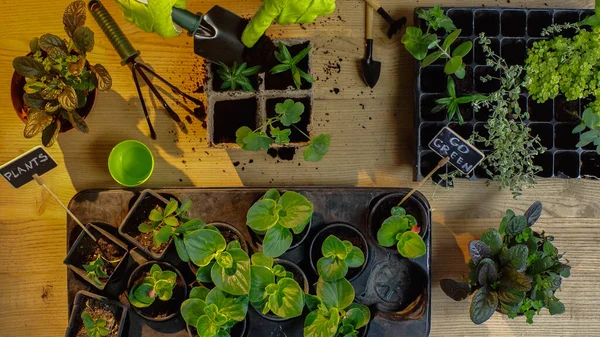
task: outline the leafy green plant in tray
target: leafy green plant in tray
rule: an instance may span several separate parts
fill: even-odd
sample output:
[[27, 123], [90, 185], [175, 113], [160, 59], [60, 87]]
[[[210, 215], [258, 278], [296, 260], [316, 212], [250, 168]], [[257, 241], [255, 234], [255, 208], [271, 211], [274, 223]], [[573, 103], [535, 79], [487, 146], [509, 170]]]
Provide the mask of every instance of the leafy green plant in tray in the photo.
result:
[[425, 255], [426, 251], [426, 246], [424, 241], [420, 235], [421, 228], [417, 223], [416, 219], [411, 215], [407, 214], [405, 209], [399, 206], [391, 208], [391, 216], [384, 221], [377, 233], [377, 240], [380, 245], [384, 247], [390, 247], [395, 246], [400, 254], [407, 258], [416, 258]]
[[130, 289], [129, 296], [129, 302], [134, 306], [138, 308], [143, 308], [151, 306], [157, 298], [161, 301], [166, 301], [170, 300], [173, 294], [173, 290], [176, 286], [177, 276], [175, 272], [169, 270], [163, 271], [158, 264], [153, 264], [149, 272], [140, 284], [135, 285]]
[[317, 262], [317, 271], [320, 276], [324, 280], [329, 282], [336, 281], [345, 277], [349, 268], [357, 268], [362, 266], [365, 261], [365, 256], [361, 249], [353, 246], [351, 242], [346, 240], [343, 241], [333, 235], [329, 235], [323, 242], [321, 249], [323, 256]]
[[284, 72], [289, 70], [292, 74], [293, 81], [297, 89], [301, 89], [302, 81], [303, 80], [309, 83], [314, 83], [314, 78], [310, 75], [298, 68], [297, 64], [309, 54], [311, 47], [307, 47], [294, 56], [292, 56], [285, 44], [279, 42], [278, 46], [279, 50], [275, 52], [275, 56], [280, 63], [274, 67], [270, 70], [271, 74], [276, 74]]

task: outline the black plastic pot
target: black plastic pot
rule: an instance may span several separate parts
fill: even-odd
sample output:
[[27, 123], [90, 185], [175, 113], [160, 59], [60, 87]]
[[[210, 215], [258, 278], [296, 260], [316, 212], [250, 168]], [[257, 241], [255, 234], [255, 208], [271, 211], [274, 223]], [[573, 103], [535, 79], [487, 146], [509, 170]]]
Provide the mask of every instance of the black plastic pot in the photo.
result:
[[[309, 233], [312, 226], [312, 218], [311, 220], [301, 234], [296, 234], [290, 229], [292, 233], [293, 240], [291, 245], [290, 248], [285, 252], [288, 252], [298, 247], [305, 241], [308, 236]], [[264, 234], [259, 234], [249, 229], [251, 235], [253, 239], [257, 242], [262, 244], [264, 238]]]
[[[308, 293], [309, 287], [308, 279], [306, 275], [298, 265], [290, 261], [282, 259], [275, 259], [274, 262], [275, 264], [282, 265], [287, 271], [291, 272], [296, 276], [302, 277], [303, 282], [299, 282], [300, 288], [301, 286], [305, 293]], [[259, 309], [252, 307], [256, 312], [260, 316], [268, 320], [276, 322], [280, 322], [287, 321], [295, 318], [281, 318], [270, 312], [264, 315]]]
[[[247, 316], [246, 319], [241, 322], [235, 324], [231, 329], [229, 333], [230, 337], [241, 337], [245, 336], [247, 329], [247, 318], [248, 320]], [[188, 324], [186, 324], [187, 331], [190, 337], [198, 337], [197, 331], [195, 327], [193, 327]]]
[[[106, 242], [117, 250], [121, 259], [108, 274], [108, 278], [99, 285], [93, 282], [87, 275], [88, 272], [83, 268], [83, 264], [87, 264], [92, 261], [86, 261], [86, 255], [94, 253], [98, 245], [87, 233], [82, 230], [74, 243], [71, 247], [63, 263], [71, 270], [92, 285], [102, 291], [117, 272], [120, 266], [125, 264], [123, 263], [129, 254], [127, 245], [109, 233], [94, 224], [87, 224], [86, 227], [97, 239]], [[105, 248], [101, 249], [103, 256], [106, 254], [107, 245]], [[109, 264], [105, 260], [105, 265]]]
[[[394, 193], [382, 197], [370, 210], [368, 221], [368, 232], [374, 242], [377, 242], [377, 233], [384, 221], [391, 216], [391, 209], [398, 205], [398, 204], [406, 194], [404, 193]], [[410, 198], [401, 205], [407, 212], [407, 214], [414, 216], [417, 221], [417, 223], [421, 228], [420, 235], [424, 240], [429, 232], [427, 217], [427, 211], [421, 202], [414, 198]], [[385, 247], [378, 245], [381, 248], [391, 253], [399, 254], [398, 250], [394, 247]]]
[[[231, 237], [228, 241], [228, 235], [224, 235], [227, 244], [233, 241], [237, 241], [241, 244], [241, 249], [248, 253], [249, 253], [247, 241], [246, 243], [245, 238], [238, 229], [231, 225], [226, 223], [217, 222], [208, 224], [217, 228], [221, 233], [227, 232], [231, 233]], [[194, 264], [191, 261], [187, 264], [194, 275], [196, 274], [199, 268]]]
[[163, 208], [167, 205], [168, 201], [157, 193], [148, 189], [142, 192], [119, 227], [119, 234], [141, 250], [146, 254], [156, 260], [162, 260], [171, 246], [172, 238], [167, 244], [166, 248], [159, 253], [149, 249], [137, 240], [136, 238], [140, 233], [138, 229], [139, 225], [147, 220], [150, 213], [156, 206]]
[[[146, 308], [139, 308], [132, 306], [138, 315], [150, 321], [157, 322], [162, 322], [173, 318], [179, 314], [181, 305], [187, 297], [187, 286], [183, 276], [178, 269], [168, 263], [162, 262], [149, 261], [142, 264], [134, 270], [129, 279], [127, 287], [127, 296], [131, 288], [139, 281], [143, 279], [144, 275], [150, 271], [152, 265], [157, 264], [161, 267], [163, 271], [170, 270], [177, 274], [177, 282], [172, 298], [168, 301], [162, 301], [158, 299], [150, 306]], [[156, 312], [161, 310], [166, 310], [166, 312]], [[164, 315], [163, 317], [159, 317], [159, 315]]]
[[[93, 308], [98, 307], [104, 307], [103, 310], [110, 312], [114, 319], [114, 326], [118, 330], [117, 337], [121, 337], [123, 334], [128, 309], [125, 305], [119, 302], [113, 301], [101, 296], [85, 291], [79, 291], [76, 295], [74, 300], [73, 309], [70, 316], [69, 323], [65, 336], [66, 337], [76, 337], [83, 326], [83, 322], [81, 318], [81, 314], [86, 307], [89, 306]], [[107, 325], [111, 324], [107, 321]], [[112, 333], [115, 330], [111, 330]]]
[[[355, 246], [359, 248], [363, 251], [365, 257], [365, 261], [361, 267], [357, 268], [349, 268], [346, 277], [349, 281], [353, 281], [360, 276], [365, 269], [369, 261], [369, 247], [367, 241], [362, 233], [357, 230], [354, 226], [343, 223], [333, 223], [326, 226], [315, 235], [310, 245], [309, 252], [309, 260], [314, 273], [318, 275], [317, 268], [317, 262], [322, 256], [321, 247], [326, 238], [330, 235], [334, 235], [341, 240], [349, 240]], [[357, 244], [362, 244], [362, 247]]]

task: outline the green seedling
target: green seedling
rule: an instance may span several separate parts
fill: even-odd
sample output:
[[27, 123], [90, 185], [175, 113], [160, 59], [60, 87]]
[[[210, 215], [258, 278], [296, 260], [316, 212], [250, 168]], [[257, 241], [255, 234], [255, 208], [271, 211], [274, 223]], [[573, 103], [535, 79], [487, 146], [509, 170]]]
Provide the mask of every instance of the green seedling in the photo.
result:
[[474, 102], [479, 101], [486, 98], [487, 96], [479, 94], [457, 97], [456, 93], [455, 82], [450, 75], [447, 79], [447, 89], [449, 97], [437, 99], [436, 101], [437, 105], [431, 112], [438, 112], [443, 110], [447, 110], [448, 120], [451, 121], [456, 117], [460, 125], [464, 124], [464, 119], [461, 113], [459, 108], [460, 104], [466, 104]]
[[182, 224], [183, 220], [187, 220], [184, 214], [191, 208], [192, 204], [191, 200], [185, 200], [179, 208], [178, 200], [171, 199], [164, 209], [158, 206], [149, 213], [148, 221], [143, 223], [138, 226], [138, 230], [142, 233], [153, 233], [153, 242], [156, 247], [168, 242], [173, 235], [180, 226], [187, 228], [190, 225], [184, 226]]
[[83, 322], [85, 329], [86, 335], [89, 337], [102, 337], [107, 336], [112, 332], [106, 327], [107, 323], [106, 319], [102, 318], [93, 318], [85, 309], [81, 314], [81, 318]]
[[93, 261], [89, 262], [89, 264], [82, 264], [83, 268], [87, 271], [86, 277], [90, 278], [94, 284], [98, 286], [102, 286], [108, 277], [104, 261], [113, 264], [117, 263], [122, 260], [120, 259], [112, 261], [107, 260], [100, 255]]
[[[583, 111], [581, 123], [572, 130], [574, 134], [582, 132], [580, 138], [580, 140], [576, 146], [581, 147], [587, 146], [588, 144], [592, 143], [596, 146], [596, 150], [599, 155], [600, 153], [600, 117], [599, 110], [600, 106], [594, 102]], [[583, 132], [587, 128], [590, 130]]]
[[303, 79], [309, 83], [314, 83], [314, 79], [312, 76], [301, 70], [296, 65], [310, 53], [311, 47], [308, 47], [299, 52], [298, 54], [292, 57], [287, 47], [283, 43], [279, 42], [279, 50], [275, 52], [275, 56], [281, 64], [275, 66], [270, 70], [271, 74], [275, 74], [280, 73], [287, 71], [291, 71], [293, 80], [295, 85], [297, 89], [301, 89], [302, 82], [300, 81]]
[[130, 290], [128, 299], [132, 305], [138, 308], [143, 308], [151, 306], [157, 298], [162, 301], [166, 301], [170, 300], [173, 294], [173, 291], [176, 285], [177, 275], [175, 272], [168, 270], [164, 272], [158, 264], [153, 264], [149, 272], [140, 284], [133, 286]]
[[227, 89], [235, 91], [238, 87], [247, 92], [254, 92], [254, 89], [248, 78], [250, 76], [257, 74], [260, 70], [260, 66], [256, 66], [248, 68], [246, 62], [242, 63], [238, 68], [237, 62], [234, 62], [232, 67], [230, 69], [224, 62], [218, 62], [219, 67], [220, 67], [217, 71], [217, 73], [224, 83], [221, 85], [221, 89]]
[[337, 236], [329, 235], [322, 244], [321, 250], [323, 255], [317, 262], [317, 268], [318, 274], [327, 282], [336, 281], [345, 277], [349, 268], [357, 268], [363, 265], [365, 260], [364, 253], [358, 247], [354, 247], [350, 241], [345, 240], [343, 241], [336, 237]]
[[425, 243], [420, 235], [421, 228], [417, 223], [416, 219], [412, 215], [408, 215], [404, 208], [397, 206], [392, 208], [391, 213], [392, 215], [383, 222], [377, 233], [377, 239], [379, 244], [384, 247], [390, 247], [395, 246], [400, 254], [407, 258], [416, 258], [425, 255], [426, 251], [426, 247]]

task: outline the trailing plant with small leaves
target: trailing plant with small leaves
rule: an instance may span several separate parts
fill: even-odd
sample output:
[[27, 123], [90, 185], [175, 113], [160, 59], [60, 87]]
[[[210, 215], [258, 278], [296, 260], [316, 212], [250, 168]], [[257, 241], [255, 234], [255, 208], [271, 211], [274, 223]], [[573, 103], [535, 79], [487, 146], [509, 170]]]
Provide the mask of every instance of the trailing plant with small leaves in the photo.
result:
[[106, 281], [105, 281], [109, 276], [106, 271], [105, 263], [104, 262], [105, 260], [109, 263], [113, 264], [117, 263], [122, 260], [120, 259], [112, 261], [109, 261], [105, 259], [100, 255], [96, 259], [86, 264], [81, 265], [87, 272], [86, 277], [90, 278], [94, 284], [98, 286], [102, 286]]
[[536, 233], [531, 228], [540, 217], [542, 212], [542, 203], [536, 202], [521, 216], [516, 216], [512, 210], [508, 210], [500, 225], [499, 230], [489, 229], [480, 238], [469, 243], [470, 260], [468, 264], [470, 271], [465, 283], [443, 278], [440, 283], [442, 289], [448, 296], [457, 301], [461, 301], [473, 294], [470, 309], [471, 320], [476, 324], [485, 323], [497, 309], [512, 318], [522, 315], [526, 317], [527, 323], [533, 323], [533, 316], [544, 308], [548, 309], [551, 315], [560, 314], [565, 311], [565, 307], [555, 295], [562, 283], [562, 279], [570, 276], [570, 267], [563, 261], [563, 254], [559, 254], [553, 243], [554, 238], [543, 233]]
[[464, 124], [464, 119], [461, 113], [459, 108], [460, 104], [466, 104], [481, 100], [486, 98], [486, 96], [481, 94], [475, 94], [461, 97], [457, 97], [456, 93], [455, 82], [451, 76], [447, 76], [447, 89], [449, 97], [437, 99], [436, 101], [437, 105], [431, 112], [438, 112], [443, 110], [447, 110], [448, 120], [451, 121], [456, 117], [460, 125]]
[[149, 272], [140, 284], [135, 285], [130, 289], [128, 298], [130, 303], [137, 308], [143, 308], [151, 306], [157, 298], [162, 301], [169, 301], [173, 294], [173, 290], [176, 286], [177, 276], [175, 272], [169, 270], [163, 271], [158, 264], [153, 264]]
[[248, 296], [235, 296], [226, 293], [217, 288], [210, 290], [204, 287], [194, 287], [190, 292], [190, 297], [181, 304], [181, 313], [186, 323], [195, 328], [199, 337], [220, 337], [229, 336], [230, 329], [237, 323], [244, 320], [248, 309]]
[[416, 258], [425, 255], [426, 251], [426, 247], [425, 243], [420, 235], [421, 228], [417, 223], [416, 219], [412, 215], [408, 215], [405, 209], [396, 205], [391, 211], [391, 216], [384, 221], [377, 233], [377, 239], [379, 244], [384, 247], [391, 247], [395, 246], [400, 254], [407, 258]]
[[[201, 220], [190, 220], [183, 224], [184, 220], [187, 220], [185, 213], [191, 208], [192, 204], [191, 200], [184, 201], [180, 207], [177, 200], [171, 199], [164, 209], [158, 206], [150, 212], [147, 221], [139, 225], [138, 228], [139, 232], [144, 233], [153, 233], [153, 244], [158, 247], [162, 244], [169, 242], [172, 236], [175, 237], [184, 229], [189, 229], [193, 225], [205, 225]], [[181, 230], [177, 231], [180, 227], [180, 226], [184, 228]]]
[[85, 309], [81, 314], [81, 318], [83, 322], [85, 329], [86, 335], [89, 337], [101, 337], [108, 336], [111, 332], [109, 328], [107, 328], [107, 323], [106, 319], [102, 318], [93, 318]]
[[295, 85], [298, 90], [301, 89], [302, 79], [309, 83], [314, 83], [314, 78], [310, 75], [298, 68], [297, 64], [308, 55], [312, 48], [308, 47], [304, 49], [294, 56], [291, 55], [287, 47], [283, 43], [279, 42], [279, 50], [275, 52], [275, 56], [281, 64], [275, 66], [270, 70], [271, 74], [276, 74], [281, 73], [287, 71], [291, 71], [293, 80]]
[[324, 241], [322, 245], [321, 250], [323, 256], [317, 262], [317, 268], [318, 274], [327, 282], [336, 281], [345, 277], [349, 268], [357, 268], [363, 265], [365, 261], [365, 257], [363, 251], [359, 248], [353, 246], [351, 242], [346, 240], [343, 241], [333, 235], [329, 235]]
[[24, 93], [23, 98], [27, 115], [27, 124], [24, 130], [24, 138], [31, 138], [42, 132], [42, 144], [48, 148], [54, 144], [58, 136], [62, 124], [69, 122], [81, 132], [88, 133], [88, 127], [84, 119], [77, 113], [76, 109], [85, 107], [87, 100], [87, 94], [96, 89], [104, 91], [109, 90], [112, 84], [112, 80], [106, 69], [101, 64], [91, 65], [86, 64], [87, 53], [93, 50], [94, 44], [94, 34], [88, 27], [84, 26], [86, 18], [86, 3], [80, 0], [71, 3], [64, 12], [63, 21], [65, 30], [69, 37], [68, 42], [53, 34], [45, 34], [38, 38], [33, 38], [29, 44], [32, 56], [16, 57], [12, 63], [16, 72], [25, 77]]
[[292, 232], [297, 235], [303, 232], [312, 219], [314, 208], [313, 204], [305, 197], [298, 193], [290, 191], [285, 192], [282, 196], [275, 188], [267, 191], [261, 199], [252, 205], [248, 211], [246, 223], [254, 232], [260, 235], [264, 235], [262, 248], [265, 256], [270, 257], [279, 257], [289, 249], [293, 240]]
[[[472, 49], [472, 41], [465, 41], [453, 50], [451, 48], [452, 43], [454, 43], [462, 31], [456, 28], [451, 19], [445, 15], [439, 5], [427, 10], [423, 9], [417, 10], [418, 17], [426, 22], [427, 29], [424, 33], [419, 27], [407, 27], [405, 35], [402, 38], [402, 42], [411, 55], [416, 59], [422, 61], [421, 66], [425, 68], [441, 58], [447, 60], [444, 68], [444, 72], [449, 75], [454, 74], [457, 78], [464, 79], [466, 72], [465, 65], [463, 59]], [[436, 31], [440, 29], [445, 30], [449, 35], [445, 38], [443, 42], [437, 38]]]
[[254, 89], [248, 78], [250, 76], [257, 74], [260, 70], [260, 66], [256, 66], [248, 68], [246, 62], [242, 63], [238, 68], [237, 62], [234, 62], [232, 67], [230, 69], [224, 62], [218, 62], [219, 67], [220, 67], [217, 71], [217, 73], [224, 83], [221, 85], [221, 89], [237, 90], [239, 86], [243, 91], [250, 92], [254, 92]]
[[364, 327], [369, 323], [371, 316], [369, 308], [363, 305], [353, 302], [355, 297], [355, 292], [351, 283], [345, 278], [331, 282], [325, 282], [321, 276], [316, 285], [316, 296], [305, 294], [305, 300], [307, 307], [310, 311], [304, 322], [304, 337], [344, 337], [349, 336], [354, 337], [358, 336], [358, 330]]
[[[596, 146], [596, 150], [600, 155], [600, 101], [595, 101], [590, 104], [584, 111], [582, 115], [582, 119], [581, 123], [572, 130], [574, 134], [581, 132], [580, 140], [576, 146], [579, 147], [583, 147], [591, 143], [592, 143]], [[588, 128], [589, 130], [585, 132], [582, 132]]]
[[279, 317], [287, 319], [297, 317], [301, 315], [304, 307], [304, 294], [302, 288], [294, 278], [293, 273], [286, 271], [282, 265], [274, 264], [273, 258], [266, 257], [262, 252], [254, 254], [251, 259], [252, 263], [251, 270], [251, 286], [249, 296], [251, 305], [264, 314], [271, 312]]
[[273, 144], [284, 145], [290, 143], [290, 136], [293, 131], [289, 128], [281, 128], [275, 125], [278, 123], [286, 127], [293, 127], [309, 140], [309, 144], [304, 152], [304, 157], [306, 161], [318, 162], [328, 153], [330, 142], [330, 137], [327, 133], [319, 135], [313, 139], [296, 126], [295, 124], [301, 121], [301, 115], [305, 112], [305, 107], [303, 103], [294, 101], [290, 99], [286, 99], [283, 103], [276, 104], [275, 108], [276, 116], [266, 119], [265, 123], [255, 130], [253, 130], [246, 126], [239, 128], [236, 132], [236, 142], [242, 149], [250, 151], [258, 151], [262, 149], [267, 150]]

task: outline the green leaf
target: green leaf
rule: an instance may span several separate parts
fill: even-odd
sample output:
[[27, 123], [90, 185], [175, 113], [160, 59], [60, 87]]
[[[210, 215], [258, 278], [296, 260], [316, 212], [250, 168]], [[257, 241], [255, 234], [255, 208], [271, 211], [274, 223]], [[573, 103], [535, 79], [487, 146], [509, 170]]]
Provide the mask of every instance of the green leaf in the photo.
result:
[[205, 315], [204, 309], [207, 305], [205, 301], [201, 299], [195, 298], [190, 298], [184, 301], [181, 306], [181, 314], [187, 324], [195, 327], [198, 321], [201, 316]]
[[461, 29], [456, 29], [458, 30], [455, 30], [447, 36], [442, 45], [442, 49], [444, 50], [448, 50], [448, 49], [455, 40], [457, 39], [461, 32]]
[[254, 253], [251, 257], [251, 261], [253, 266], [261, 266], [269, 268], [272, 268], [274, 262], [273, 258], [272, 258], [265, 256], [263, 252], [256, 252], [258, 253]]
[[340, 317], [336, 310], [332, 310], [335, 314], [330, 314], [328, 318], [319, 311], [313, 311], [308, 314], [304, 322], [303, 337], [333, 337], [336, 333], [338, 328], [339, 322]]
[[[74, 127], [79, 131], [83, 133], [88, 133], [89, 129], [86, 122], [85, 121], [77, 112], [73, 110], [74, 111], [68, 111], [69, 120]], [[76, 107], [75, 105], [74, 110]]]
[[176, 217], [172, 216], [170, 216], [164, 219], [164, 223], [168, 226], [174, 227], [178, 227], [179, 226], [179, 222]]
[[397, 215], [393, 215], [395, 216], [388, 217], [382, 224], [380, 228], [377, 233], [377, 237], [378, 243], [382, 246], [387, 247], [391, 247], [397, 244], [396, 235], [403, 233], [409, 229], [409, 224], [407, 219], [403, 216]]
[[23, 134], [25, 138], [31, 138], [37, 135], [50, 125], [51, 125], [53, 121], [53, 117], [48, 115], [41, 110], [35, 108], [31, 108], [28, 115], [28, 119], [27, 124], [24, 130]]
[[226, 247], [226, 241], [220, 233], [209, 229], [202, 229], [187, 233], [184, 237], [184, 242], [186, 250], [192, 262], [196, 265], [201, 267], [209, 264], [217, 253], [224, 251]]
[[236, 142], [242, 149], [247, 150], [247, 146], [245, 142], [244, 141], [249, 134], [253, 133], [253, 132], [250, 128], [246, 126], [241, 126], [236, 132]]
[[478, 325], [483, 323], [489, 319], [493, 315], [498, 304], [498, 296], [496, 292], [489, 290], [486, 286], [478, 290], [473, 297], [470, 308], [470, 315], [472, 322]]
[[167, 205], [165, 207], [163, 215], [165, 218], [170, 215], [174, 213], [177, 209], [178, 205], [178, 201], [174, 199], [171, 199]]
[[328, 153], [330, 145], [330, 135], [326, 134], [321, 134], [311, 140], [309, 146], [305, 149], [304, 154], [304, 160], [309, 161], [315, 162], [319, 161]]
[[502, 248], [502, 239], [499, 233], [494, 229], [490, 229], [485, 232], [482, 235], [480, 240], [487, 246], [489, 247], [491, 254], [491, 255], [495, 255], [499, 254]]
[[46, 105], [46, 101], [43, 99], [39, 93], [31, 94], [25, 93], [23, 96], [24, 103], [28, 106], [32, 108], [40, 109], [45, 107], [44, 106]]
[[268, 229], [265, 236], [263, 240], [263, 249], [265, 256], [270, 257], [278, 257], [285, 253], [290, 247], [292, 243], [293, 239], [292, 234], [289, 229], [288, 229], [278, 224]]
[[231, 274], [232, 271], [224, 268], [218, 264], [214, 264], [211, 270], [211, 277], [216, 287], [225, 292], [234, 295], [245, 295], [249, 293], [250, 287], [250, 259], [244, 251], [240, 249], [235, 248], [227, 250], [233, 260], [233, 268], [235, 271]]
[[357, 268], [363, 265], [365, 261], [365, 257], [363, 252], [360, 248], [356, 247], [352, 247], [351, 251], [348, 254], [346, 258], [346, 262], [350, 268]]
[[443, 54], [441, 51], [438, 51], [431, 53], [424, 58], [421, 64], [422, 67], [426, 67], [430, 65], [439, 59]]
[[295, 56], [292, 58], [292, 62], [295, 64], [296, 64], [306, 57], [311, 50], [312, 49], [311, 47], [307, 47], [301, 51]]
[[37, 52], [40, 50], [39, 43], [39, 39], [36, 37], [35, 37], [30, 40], [29, 45], [31, 53], [35, 54]]
[[267, 150], [274, 141], [264, 132], [250, 132], [243, 140], [242, 149], [250, 151], [257, 151], [262, 149]]
[[497, 266], [493, 260], [489, 258], [484, 258], [477, 266], [477, 273], [478, 277], [477, 280], [481, 286], [491, 285], [490, 286], [498, 280], [499, 276]]
[[153, 231], [155, 229], [152, 226], [146, 223], [143, 223], [138, 226], [138, 228], [139, 232], [144, 233], [149, 233]]
[[466, 41], [462, 43], [456, 48], [455, 48], [451, 55], [454, 57], [460, 57], [462, 58], [466, 56], [471, 50], [473, 45], [471, 41]]
[[149, 220], [159, 222], [163, 220], [162, 212], [156, 209], [152, 209], [149, 215]]
[[528, 292], [531, 288], [531, 282], [524, 273], [519, 272], [515, 269], [508, 267], [510, 268], [505, 268], [501, 270], [501, 288], [504, 289], [515, 289], [513, 290]]
[[278, 223], [285, 228], [294, 228], [308, 223], [311, 219], [313, 214], [314, 208], [313, 204], [304, 196], [296, 192], [288, 191], [283, 194], [278, 201], [278, 203], [281, 207], [279, 210], [279, 218]]
[[86, 5], [84, 1], [74, 1], [68, 5], [64, 12], [63, 17], [63, 22], [64, 28], [68, 36], [71, 37], [77, 28], [84, 25], [86, 20]]
[[279, 115], [281, 119], [281, 123], [285, 126], [290, 126], [293, 124], [300, 122], [301, 118], [300, 117], [305, 110], [304, 104], [300, 102], [295, 102], [290, 99], [285, 99], [284, 103], [280, 103], [276, 104], [275, 108], [275, 112]]
[[21, 57], [17, 57], [13, 60], [12, 65], [16, 72], [23, 76], [28, 77], [39, 77], [45, 75], [46, 71], [42, 63], [39, 62], [30, 57], [23, 56]]
[[290, 142], [290, 140], [289, 136], [291, 135], [291, 131], [290, 129], [286, 129], [280, 130], [279, 127], [272, 127], [270, 130], [271, 137], [274, 138], [276, 143], [281, 145]]
[[173, 228], [169, 226], [163, 226], [159, 231], [154, 234], [154, 238], [160, 243], [164, 243], [168, 242], [170, 238], [173, 233]]
[[401, 255], [407, 258], [416, 258], [425, 255], [426, 251], [426, 246], [423, 240], [420, 235], [411, 231], [403, 233], [399, 240], [397, 244], [397, 249]]
[[210, 283], [214, 283], [213, 282], [211, 278], [211, 273], [212, 267], [215, 263], [215, 261], [212, 261], [207, 265], [199, 268], [196, 273], [196, 279], [200, 282], [204, 284]]
[[195, 325], [200, 337], [217, 337], [217, 332], [219, 331], [219, 327], [213, 323], [213, 322], [209, 317], [208, 315], [202, 315], [198, 320]]
[[77, 27], [73, 34], [72, 39], [78, 51], [84, 55], [88, 52], [92, 51], [94, 46], [94, 33], [89, 28], [84, 26], [79, 26], [81, 27]]
[[500, 288], [498, 291], [498, 296], [500, 307], [503, 313], [509, 313], [513, 312], [516, 314], [523, 301], [525, 294], [524, 292], [512, 289], [508, 289]]
[[190, 292], [189, 298], [194, 299], [199, 299], [204, 301], [210, 291], [211, 290], [203, 286], [198, 286], [193, 288], [192, 288]]
[[280, 196], [281, 197], [279, 192], [275, 189], [269, 189], [262, 198], [263, 199], [270, 199], [275, 201], [275, 202], [279, 201]]
[[291, 318], [301, 316], [304, 305], [304, 300], [303, 291], [296, 281], [290, 278], [283, 278], [277, 284], [278, 288], [276, 292], [269, 296], [269, 305], [273, 313], [278, 316], [284, 318]]
[[573, 134], [576, 134], [581, 132], [585, 130], [586, 129], [586, 125], [582, 123], [582, 124], [577, 125], [572, 131]]
[[523, 271], [527, 264], [527, 256], [529, 255], [527, 246], [523, 244], [518, 244], [513, 246], [506, 250], [503, 250], [500, 256], [501, 261], [503, 261], [503, 264], [510, 264], [515, 270], [519, 271]]
[[348, 253], [345, 245], [340, 239], [333, 235], [329, 235], [324, 241], [321, 247], [321, 251], [324, 257], [333, 257], [341, 259], [345, 259]]
[[309, 311], [313, 311], [318, 310], [319, 306], [323, 305], [322, 304], [322, 300], [318, 297], [317, 296], [306, 293], [304, 293], [304, 300], [307, 307]]
[[454, 56], [447, 62], [444, 68], [444, 72], [449, 75], [456, 73], [460, 68], [463, 63], [462, 62], [462, 57]]
[[279, 220], [279, 212], [277, 208], [277, 204], [274, 200], [270, 199], [261, 199], [252, 205], [250, 209], [248, 210], [246, 224], [253, 230], [259, 232], [263, 232], [274, 226]]
[[226, 293], [217, 288], [213, 288], [207, 295], [206, 300], [207, 304], [215, 304], [219, 308], [219, 312], [224, 315], [230, 320], [234, 321], [239, 322], [244, 320], [247, 312], [248, 304], [248, 296], [233, 296]]
[[515, 216], [507, 223], [506, 230], [506, 234], [515, 237], [524, 231], [527, 226], [527, 219], [523, 216]]
[[[600, 123], [600, 116], [592, 109], [586, 109], [583, 114], [582, 117], [584, 124], [591, 129], [597, 126], [598, 123]], [[583, 129], [579, 130], [583, 132]]]
[[555, 315], [564, 313], [565, 311], [565, 307], [563, 303], [558, 300], [551, 300], [548, 305], [549, 312], [551, 315]]
[[61, 49], [66, 52], [68, 50], [65, 41], [59, 37], [55, 35], [51, 34], [43, 34], [39, 39], [39, 46], [42, 50], [47, 52], [51, 47], [57, 47]]
[[179, 226], [174, 232], [175, 233], [185, 233], [197, 230], [202, 229], [206, 226], [205, 222], [199, 219], [192, 219], [188, 221]]
[[485, 258], [489, 258], [491, 257], [491, 253], [490, 249], [486, 244], [481, 241], [477, 240], [474, 240], [469, 243], [469, 252], [472, 260], [475, 265], [479, 264], [479, 262]]
[[288, 70], [290, 70], [291, 66], [290, 64], [279, 64], [275, 66], [270, 70], [271, 75], [272, 74], [276, 74], [284, 72]]
[[418, 60], [422, 60], [426, 57], [428, 52], [429, 46], [437, 40], [436, 36], [431, 34], [427, 34], [423, 35], [423, 33], [419, 28], [415, 27], [407, 27], [404, 35], [401, 40], [407, 50], [414, 58]]
[[43, 130], [42, 135], [42, 144], [46, 147], [51, 147], [56, 141], [59, 134], [61, 125], [61, 121], [59, 120], [55, 120], [55, 121], [51, 123]]
[[172, 297], [173, 293], [174, 284], [172, 284], [166, 280], [158, 280], [155, 284], [154, 289], [159, 299], [163, 301], [167, 301]]
[[317, 262], [317, 270], [319, 275], [324, 281], [331, 282], [339, 280], [345, 277], [348, 271], [348, 266], [346, 262], [342, 259], [337, 258], [333, 257], [321, 257]]
[[266, 287], [271, 284], [275, 284], [275, 276], [271, 270], [268, 267], [256, 265], [251, 265], [251, 281], [249, 295], [250, 302], [255, 306], [262, 304], [267, 297], [266, 291]]
[[186, 250], [185, 245], [182, 239], [178, 236], [174, 235], [173, 237], [175, 244], [176, 250], [179, 257], [183, 262], [189, 262], [190, 260]]
[[216, 256], [216, 263], [220, 266], [226, 269], [229, 269], [233, 267], [233, 259], [231, 255], [231, 254], [226, 251], [222, 252]]
[[440, 286], [443, 291], [447, 296], [456, 301], [461, 301], [467, 298], [471, 293], [471, 286], [467, 283], [458, 282], [454, 280], [450, 279], [442, 279], [440, 282]]
[[524, 216], [526, 218], [528, 227], [529, 226], [531, 226], [536, 223], [541, 216], [542, 212], [542, 203], [539, 201], [535, 201], [529, 208], [525, 213]]
[[[152, 304], [154, 302], [155, 298], [150, 296], [150, 292], [154, 291], [154, 287], [147, 284], [142, 283], [132, 288], [132, 291], [134, 296], [136, 300], [148, 306]], [[131, 304], [135, 305], [134, 303]]]
[[343, 311], [346, 308], [353, 302], [355, 294], [353, 286], [347, 279], [343, 278], [337, 281], [331, 282], [327, 282], [321, 278], [319, 278], [316, 287], [317, 296], [322, 299], [323, 304], [329, 309], [336, 308]]

